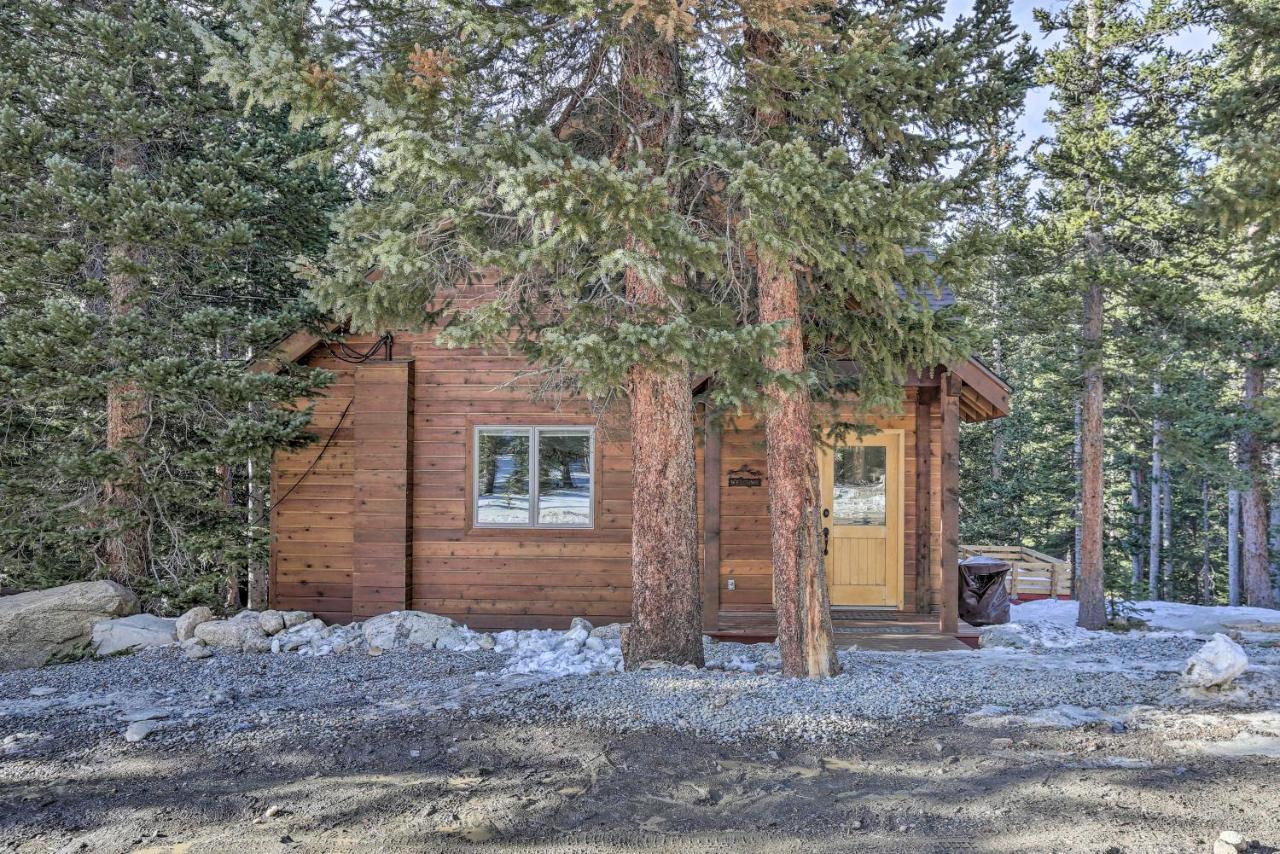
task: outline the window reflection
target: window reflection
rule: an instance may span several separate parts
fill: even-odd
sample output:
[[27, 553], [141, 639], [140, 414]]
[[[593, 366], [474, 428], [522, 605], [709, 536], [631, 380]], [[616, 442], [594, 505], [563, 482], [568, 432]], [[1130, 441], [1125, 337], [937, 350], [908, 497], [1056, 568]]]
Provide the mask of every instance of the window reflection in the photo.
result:
[[887, 449], [882, 446], [845, 446], [836, 449], [834, 457], [833, 525], [855, 525], [882, 526], [886, 524], [886, 489]]

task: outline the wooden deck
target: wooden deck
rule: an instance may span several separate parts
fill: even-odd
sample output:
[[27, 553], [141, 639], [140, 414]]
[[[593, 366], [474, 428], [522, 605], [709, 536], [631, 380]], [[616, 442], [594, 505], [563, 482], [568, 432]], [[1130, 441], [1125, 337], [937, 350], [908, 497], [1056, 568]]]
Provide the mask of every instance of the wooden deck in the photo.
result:
[[[977, 629], [962, 621], [955, 636], [939, 632], [939, 622], [936, 616], [897, 612], [833, 609], [833, 629], [837, 646], [841, 648], [855, 647], [877, 651], [942, 651], [967, 650], [976, 647]], [[771, 612], [720, 612], [719, 630], [707, 633], [718, 640], [749, 643], [770, 642], [776, 639], [775, 615]]]

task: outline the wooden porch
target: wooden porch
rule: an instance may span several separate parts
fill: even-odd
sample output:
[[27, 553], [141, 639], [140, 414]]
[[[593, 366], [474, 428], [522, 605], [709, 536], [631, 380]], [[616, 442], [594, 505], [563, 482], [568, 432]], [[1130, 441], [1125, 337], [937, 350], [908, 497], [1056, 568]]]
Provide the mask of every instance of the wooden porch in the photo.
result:
[[[974, 649], [977, 644], [978, 630], [961, 620], [954, 635], [940, 632], [938, 616], [892, 611], [833, 608], [833, 630], [837, 646], [841, 648], [855, 647], [876, 651], [945, 651]], [[706, 632], [718, 640], [748, 643], [771, 642], [776, 639], [776, 625], [774, 612], [721, 611], [719, 617], [719, 628]]]

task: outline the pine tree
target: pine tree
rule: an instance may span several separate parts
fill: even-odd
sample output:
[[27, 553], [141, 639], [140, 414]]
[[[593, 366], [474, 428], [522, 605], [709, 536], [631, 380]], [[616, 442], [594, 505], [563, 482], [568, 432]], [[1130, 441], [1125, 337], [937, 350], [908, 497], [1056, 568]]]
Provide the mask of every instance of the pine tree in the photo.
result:
[[[1007, 5], [984, 4], [949, 30], [938, 25], [931, 4], [896, 4], [893, 16], [854, 4], [836, 4], [825, 17], [803, 4], [757, 3], [742, 41], [744, 130], [727, 129], [714, 148], [735, 235], [750, 263], [761, 323], [785, 323], [783, 344], [767, 363], [782, 375], [803, 380], [771, 388], [764, 414], [769, 464], [775, 602], [784, 673], [827, 676], [835, 669], [822, 557], [815, 442], [841, 438], [824, 434], [836, 406], [855, 402], [863, 410], [901, 407], [901, 380], [905, 367], [927, 368], [963, 350], [968, 341], [920, 305], [941, 273], [958, 284], [989, 246], [955, 221], [955, 211], [974, 199], [989, 167], [985, 157], [1019, 105], [1028, 77], [1030, 54], [1013, 43]], [[855, 379], [837, 368], [843, 358], [858, 364]], [[944, 158], [956, 168], [953, 176], [938, 175]], [[874, 83], [866, 68], [877, 68]]]
[[189, 15], [213, 25], [217, 18], [208, 6], [136, 0], [99, 3], [20, 0], [0, 12], [0, 207], [8, 213], [0, 230], [0, 399], [7, 439], [0, 448], [0, 572], [19, 587], [106, 575], [140, 588], [150, 606], [162, 609], [215, 598], [229, 566], [237, 577], [265, 545], [262, 521], [226, 504], [219, 469], [237, 470], [251, 460], [262, 472], [273, 448], [300, 441], [307, 417], [275, 406], [313, 391], [320, 377], [249, 374], [246, 355], [279, 335], [298, 290], [286, 259], [327, 238], [326, 214], [341, 199], [341, 184], [314, 171], [292, 172], [287, 165], [317, 141], [263, 112], [245, 117], [223, 92], [202, 82], [208, 61], [190, 29]]
[[[1162, 227], [1160, 207], [1147, 211], [1148, 199], [1175, 199], [1186, 178], [1186, 144], [1178, 132], [1181, 117], [1173, 107], [1187, 76], [1182, 58], [1169, 49], [1166, 38], [1186, 20], [1185, 10], [1163, 4], [1146, 9], [1124, 0], [1080, 0], [1059, 14], [1037, 13], [1044, 31], [1061, 34], [1059, 45], [1049, 52], [1041, 81], [1052, 86], [1056, 107], [1049, 113], [1056, 135], [1036, 161], [1046, 180], [1043, 235], [1061, 271], [1049, 274], [1082, 299], [1078, 365], [1081, 378], [1081, 544], [1079, 562], [1080, 626], [1097, 630], [1105, 624], [1104, 510], [1106, 502], [1104, 427], [1106, 402], [1104, 372], [1108, 357], [1106, 307], [1126, 305], [1148, 276], [1166, 241], [1139, 241]], [[1153, 478], [1150, 490], [1163, 489]]]
[[1210, 210], [1235, 248], [1233, 263], [1241, 273], [1234, 299], [1241, 318], [1249, 322], [1235, 334], [1242, 376], [1241, 427], [1238, 436], [1239, 459], [1246, 481], [1241, 490], [1242, 570], [1245, 598], [1250, 605], [1276, 608], [1276, 593], [1270, 576], [1266, 450], [1276, 432], [1277, 419], [1268, 415], [1264, 397], [1267, 377], [1280, 358], [1275, 320], [1280, 280], [1280, 42], [1280, 10], [1264, 0], [1231, 0], [1213, 17], [1223, 41], [1219, 83], [1202, 121], [1208, 144], [1219, 157], [1213, 176], [1215, 186]]
[[[290, 106], [296, 119], [330, 120], [335, 147], [377, 149], [370, 192], [339, 224], [339, 238], [312, 270], [315, 295], [360, 326], [446, 321], [446, 340], [476, 344], [511, 342], [562, 389], [600, 401], [628, 399], [633, 434], [646, 433], [637, 451], [635, 508], [649, 504], [667, 515], [662, 525], [637, 522], [634, 550], [637, 613], [626, 656], [694, 660], [691, 488], [685, 489], [693, 449], [678, 422], [692, 413], [674, 398], [689, 374], [711, 374], [710, 410], [755, 408], [765, 389], [793, 389], [806, 382], [817, 402], [856, 399], [865, 407], [898, 406], [907, 365], [933, 365], [958, 350], [953, 327], [938, 328], [923, 303], [940, 275], [956, 282], [967, 276], [979, 243], [960, 239], [933, 252], [908, 251], [941, 236], [949, 207], [963, 202], [982, 159], [973, 127], [1020, 100], [1027, 62], [1003, 51], [1013, 32], [1004, 3], [987, 3], [949, 32], [936, 26], [937, 4], [835, 4], [822, 11], [829, 41], [818, 50], [796, 35], [791, 3], [610, 3], [579, 6], [544, 0], [515, 7], [428, 4], [406, 11], [366, 2], [340, 4], [318, 20], [270, 0], [245, 1], [235, 38], [246, 52], [228, 51], [217, 75], [255, 103]], [[760, 318], [753, 288], [761, 259], [776, 271], [803, 270], [803, 337], [814, 342], [802, 367], [772, 355], [787, 326]], [[422, 309], [477, 267], [497, 272], [500, 298], [465, 314], [432, 315]], [[758, 29], [776, 26], [786, 48], [763, 87], [748, 82], [739, 34], [744, 19]], [[796, 130], [753, 136], [743, 131], [758, 102], [746, 92], [785, 91]], [[681, 640], [660, 628], [659, 604], [683, 628]], [[645, 447], [662, 448], [678, 471], [665, 472]], [[649, 477], [668, 477], [666, 499], [641, 484]], [[853, 378], [839, 364], [852, 356], [861, 368]], [[669, 593], [651, 605], [646, 590], [656, 585]], [[362, 272], [376, 265], [385, 275], [369, 284]], [[796, 59], [802, 79], [788, 81], [788, 63]], [[825, 619], [825, 605], [810, 608], [811, 618]]]

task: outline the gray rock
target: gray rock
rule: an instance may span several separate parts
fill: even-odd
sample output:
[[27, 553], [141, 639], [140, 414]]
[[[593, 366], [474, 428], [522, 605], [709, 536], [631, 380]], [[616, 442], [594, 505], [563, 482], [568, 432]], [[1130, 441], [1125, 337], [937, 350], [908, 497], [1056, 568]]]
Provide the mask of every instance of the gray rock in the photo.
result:
[[469, 637], [459, 629], [454, 628], [443, 632], [437, 639], [435, 643], [435, 649], [457, 651], [465, 651], [476, 647], [474, 639]]
[[99, 621], [138, 613], [139, 600], [133, 592], [113, 581], [93, 581], [0, 597], [0, 672], [43, 665], [56, 655], [72, 653], [91, 641], [93, 626]]
[[372, 617], [363, 624], [362, 631], [367, 644], [386, 650], [390, 650], [408, 646], [433, 647], [443, 634], [456, 627], [454, 622], [447, 617], [416, 611], [396, 611]]
[[488, 650], [494, 649], [496, 645], [496, 640], [492, 634], [481, 634], [476, 639], [477, 645], [483, 649]]
[[229, 618], [231, 621], [247, 623], [257, 625], [260, 617], [260, 612], [253, 610], [247, 609], [241, 611]]
[[593, 631], [593, 626], [589, 621], [581, 617], [574, 617], [571, 621], [570, 630], [580, 628], [584, 630], [589, 634]]
[[273, 639], [264, 632], [257, 634], [250, 632], [246, 636], [242, 646], [242, 650], [247, 653], [269, 653], [273, 652]]
[[168, 645], [177, 642], [176, 619], [164, 618], [149, 614], [137, 614], [131, 616], [98, 622], [93, 626], [92, 640], [95, 652], [99, 657], [138, 648]]
[[167, 717], [169, 716], [169, 710], [157, 707], [149, 707], [133, 710], [125, 713], [120, 716], [120, 720], [127, 722], [134, 722], [155, 720]]
[[1248, 668], [1248, 659], [1242, 647], [1224, 634], [1218, 633], [1187, 660], [1181, 680], [1185, 686], [1205, 689], [1210, 688], [1225, 688]]
[[621, 637], [623, 625], [619, 623], [613, 623], [591, 629], [589, 633], [590, 637], [599, 638], [605, 640], [619, 640]]
[[202, 644], [197, 644], [184, 648], [183, 653], [184, 657], [188, 660], [200, 660], [214, 656], [213, 650], [207, 646]]
[[178, 618], [175, 627], [178, 641], [185, 641], [193, 637], [195, 629], [198, 625], [213, 620], [214, 615], [211, 609], [205, 606], [197, 606], [190, 609]]
[[290, 629], [307, 622], [313, 618], [310, 612], [296, 610], [292, 611], [283, 612], [283, 617], [286, 629]]
[[261, 612], [258, 616], [258, 621], [260, 627], [266, 635], [274, 635], [282, 631], [286, 628], [285, 618], [283, 613], [277, 610], [268, 610]]
[[130, 724], [125, 731], [124, 737], [127, 742], [134, 743], [141, 741], [147, 737], [154, 731], [160, 727], [160, 722], [153, 720], [142, 720]]
[[1214, 854], [1232, 854], [1232, 852], [1243, 852], [1249, 849], [1249, 840], [1239, 832], [1231, 830], [1221, 832], [1214, 846]]
[[271, 650], [275, 652], [294, 652], [304, 647], [312, 644], [323, 637], [326, 627], [322, 620], [312, 619], [287, 629], [271, 638]]
[[[256, 612], [252, 618], [243, 618], [239, 615], [229, 620], [211, 621], [198, 625], [195, 630], [195, 637], [203, 641], [210, 646], [236, 651], [244, 651], [247, 645], [252, 644], [255, 651], [263, 651], [259, 639], [267, 637], [258, 624]], [[269, 651], [271, 647], [268, 642], [264, 651]]]

